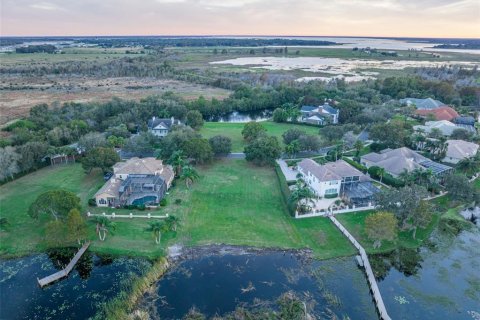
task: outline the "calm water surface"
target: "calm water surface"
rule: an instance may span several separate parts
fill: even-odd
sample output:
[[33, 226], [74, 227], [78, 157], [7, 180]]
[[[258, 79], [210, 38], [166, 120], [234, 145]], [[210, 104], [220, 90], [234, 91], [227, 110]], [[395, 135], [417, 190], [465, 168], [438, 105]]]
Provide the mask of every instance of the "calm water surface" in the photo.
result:
[[151, 266], [150, 262], [142, 259], [119, 258], [113, 259], [92, 255], [87, 252], [82, 258], [68, 278], [62, 280], [42, 289], [37, 285], [37, 277], [42, 278], [63, 268], [71, 256], [67, 254], [59, 254], [55, 253], [34, 255], [18, 259], [6, 260], [0, 260], [0, 319], [87, 319], [94, 316], [100, 305], [120, 292], [123, 283], [132, 276], [141, 274]]
[[249, 307], [253, 304], [273, 305], [281, 294], [292, 291], [306, 303], [311, 314], [315, 314], [317, 319], [326, 317], [330, 319], [335, 316], [341, 319], [348, 316], [352, 319], [377, 319], [376, 313], [364, 275], [357, 267], [353, 257], [323, 261], [303, 261], [289, 254], [270, 252], [271, 253], [213, 256], [185, 261], [165, 276], [158, 284], [157, 290], [146, 297], [141, 306], [157, 319], [180, 319], [193, 307], [209, 317], [225, 314], [234, 311], [237, 306], [241, 305]]

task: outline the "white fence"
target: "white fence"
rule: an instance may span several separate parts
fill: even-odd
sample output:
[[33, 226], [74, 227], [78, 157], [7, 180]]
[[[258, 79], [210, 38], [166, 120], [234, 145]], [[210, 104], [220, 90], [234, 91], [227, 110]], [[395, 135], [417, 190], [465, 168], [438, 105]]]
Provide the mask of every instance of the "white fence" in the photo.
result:
[[343, 213], [358, 212], [370, 210], [374, 210], [376, 207], [370, 203], [368, 204], [370, 205], [363, 207], [357, 207], [353, 206], [352, 208], [340, 209], [331, 209], [323, 210], [316, 212], [309, 213], [307, 214], [299, 215], [297, 211], [295, 214], [295, 218], [303, 218], [320, 217], [324, 217], [330, 215], [334, 215]]
[[157, 219], [165, 219], [169, 217], [169, 215], [168, 214], [162, 215], [152, 215], [149, 213], [146, 215], [140, 215], [131, 213], [129, 214], [114, 214], [116, 213], [107, 214], [104, 212], [101, 214], [93, 214], [89, 212], [87, 212], [87, 217], [105, 217], [113, 219], [118, 218], [127, 218], [131, 219], [136, 218]]

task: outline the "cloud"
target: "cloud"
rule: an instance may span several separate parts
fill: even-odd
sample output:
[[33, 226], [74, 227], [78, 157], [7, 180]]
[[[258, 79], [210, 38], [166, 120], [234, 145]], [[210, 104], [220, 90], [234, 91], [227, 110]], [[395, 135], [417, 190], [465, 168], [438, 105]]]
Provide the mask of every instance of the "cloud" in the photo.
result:
[[330, 35], [381, 36], [480, 37], [480, 0], [474, 0], [42, 0], [2, 0], [2, 33], [6, 35], [35, 34], [53, 34], [104, 35], [141, 34], [158, 35], [162, 34], [193, 35], [205, 34], [216, 35], [222, 34], [295, 35]]
[[35, 3], [30, 5], [31, 8], [36, 9], [44, 10], [49, 11], [61, 11], [65, 10], [65, 9], [53, 3], [47, 2], [38, 2], [40, 3]]

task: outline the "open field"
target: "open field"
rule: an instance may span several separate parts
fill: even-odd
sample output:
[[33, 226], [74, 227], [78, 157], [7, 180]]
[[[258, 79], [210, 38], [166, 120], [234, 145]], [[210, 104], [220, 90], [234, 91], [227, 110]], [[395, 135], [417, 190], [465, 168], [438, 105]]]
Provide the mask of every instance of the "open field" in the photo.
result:
[[68, 102], [105, 102], [114, 97], [138, 100], [148, 96], [172, 91], [186, 99], [195, 99], [202, 95], [208, 99], [212, 98], [223, 99], [231, 93], [227, 90], [175, 80], [148, 78], [123, 77], [119, 78], [106, 78], [54, 76], [32, 77], [2, 76], [0, 83], [0, 125], [17, 118], [27, 115], [30, 108], [38, 104], [57, 102], [61, 103]]
[[103, 183], [102, 175], [99, 171], [95, 171], [86, 176], [79, 164], [60, 166], [53, 168], [49, 167], [39, 170], [9, 183], [0, 186], [0, 216], [8, 219], [9, 224], [6, 231], [0, 231], [0, 254], [22, 254], [43, 249], [41, 242], [44, 236], [44, 225], [48, 218], [42, 218], [37, 221], [33, 220], [27, 213], [30, 205], [36, 198], [40, 194], [49, 190], [58, 189], [64, 189], [75, 193], [86, 203], [88, 195], [95, 192]]
[[[116, 220], [116, 231], [103, 242], [95, 241], [92, 246], [93, 251], [117, 254], [139, 255], [153, 257], [162, 255], [166, 246], [178, 242], [188, 245], [213, 244], [218, 243], [264, 247], [291, 248], [311, 248], [317, 258], [328, 258], [354, 254], [354, 249], [329, 220], [322, 218], [295, 220], [288, 215], [278, 185], [278, 181], [273, 169], [255, 167], [242, 160], [224, 160], [207, 167], [200, 168], [201, 177], [189, 191], [180, 180], [170, 193], [167, 207], [151, 212], [152, 214], [165, 213], [173, 214], [181, 218], [181, 225], [176, 235], [172, 231], [163, 236], [162, 245], [155, 245], [152, 234], [144, 231], [148, 224], [148, 220], [132, 219]], [[44, 234], [44, 227], [47, 217], [36, 222], [27, 215], [28, 208], [38, 194], [51, 189], [64, 188], [80, 195], [85, 208], [87, 199], [92, 196], [103, 183], [102, 175], [98, 171], [86, 176], [79, 164], [43, 169], [14, 181], [0, 187], [1, 217], [7, 217], [10, 223], [6, 231], [1, 231], [0, 254], [20, 255], [44, 249], [41, 241]], [[94, 208], [93, 212], [112, 211], [124, 213], [128, 211], [98, 208]], [[91, 223], [89, 227], [91, 239], [95, 239], [94, 227]], [[178, 205], [174, 204], [174, 199], [182, 199], [182, 203]]]
[[[200, 131], [203, 137], [207, 138], [217, 135], [223, 135], [229, 137], [232, 141], [232, 152], [243, 152], [245, 144], [241, 132], [245, 124], [243, 123], [232, 123], [210, 122], [206, 122]], [[267, 130], [267, 134], [277, 137], [282, 145], [283, 146], [282, 134], [289, 129], [293, 128], [297, 128], [304, 131], [308, 134], [319, 134], [319, 127], [308, 126], [299, 124], [279, 123], [275, 123], [270, 121], [266, 121], [261, 123]]]
[[[56, 63], [73, 62], [88, 61], [93, 60], [97, 62], [106, 62], [127, 56], [132, 57], [144, 55], [140, 53], [141, 48], [108, 48], [92, 47], [90, 48], [65, 48], [62, 50], [64, 53], [51, 54], [47, 53], [17, 53], [13, 52], [0, 54], [0, 66], [7, 66], [12, 65], [19, 66], [31, 64], [39, 65]], [[137, 52], [134, 54], [130, 53], [126, 53], [127, 50], [131, 52]]]

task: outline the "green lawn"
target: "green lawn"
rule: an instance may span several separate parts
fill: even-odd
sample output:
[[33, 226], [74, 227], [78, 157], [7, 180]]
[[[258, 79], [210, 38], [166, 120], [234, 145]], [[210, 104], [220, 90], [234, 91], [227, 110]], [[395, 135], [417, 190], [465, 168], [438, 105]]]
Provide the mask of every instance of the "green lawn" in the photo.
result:
[[[241, 132], [245, 124], [243, 123], [230, 123], [210, 122], [206, 122], [200, 131], [203, 137], [207, 138], [217, 135], [223, 135], [232, 139], [232, 152], [243, 152], [245, 144]], [[298, 124], [281, 123], [277, 123], [269, 121], [262, 122], [262, 124], [267, 130], [268, 134], [278, 137], [283, 146], [282, 138], [282, 134], [290, 128], [297, 128], [305, 131], [309, 134], [319, 134], [319, 128], [315, 127]]]
[[[295, 220], [289, 216], [284, 205], [277, 178], [273, 169], [255, 167], [242, 160], [224, 160], [207, 167], [199, 168], [200, 178], [189, 191], [180, 180], [167, 197], [169, 202], [167, 206], [156, 211], [149, 211], [153, 214], [164, 213], [174, 214], [181, 218], [181, 225], [177, 233], [170, 232], [163, 237], [161, 246], [155, 245], [152, 235], [144, 230], [148, 225], [148, 221], [143, 219], [117, 219], [115, 233], [107, 237], [106, 242], [94, 241], [91, 248], [98, 252], [156, 257], [163, 254], [164, 247], [179, 242], [189, 245], [211, 244], [218, 243], [264, 247], [291, 248], [311, 248], [317, 258], [328, 258], [355, 254], [354, 249], [329, 220], [322, 218]], [[79, 164], [43, 169], [0, 187], [1, 216], [8, 218], [11, 224], [6, 231], [1, 232], [0, 254], [18, 255], [44, 249], [41, 243], [46, 218], [39, 221], [32, 220], [27, 214], [28, 207], [38, 194], [47, 190], [57, 188], [64, 188], [77, 193], [85, 206], [87, 201], [103, 183], [102, 175], [97, 172], [85, 176]], [[107, 211], [128, 212], [124, 210], [89, 208], [85, 210], [97, 212]], [[91, 240], [95, 239], [94, 225], [89, 226]], [[174, 199], [182, 199], [182, 203], [178, 205], [174, 204]]]
[[103, 184], [102, 174], [96, 170], [89, 175], [86, 175], [79, 164], [73, 165], [65, 165], [45, 168], [18, 179], [12, 182], [0, 186], [0, 216], [8, 219], [9, 224], [5, 231], [0, 231], [0, 255], [5, 254], [21, 254], [42, 249], [41, 242], [44, 235], [44, 230], [45, 218], [38, 221], [33, 220], [27, 213], [29, 206], [36, 198], [40, 194], [46, 191], [56, 189], [65, 189], [74, 192], [81, 198], [85, 205], [89, 194], [94, 193]]

